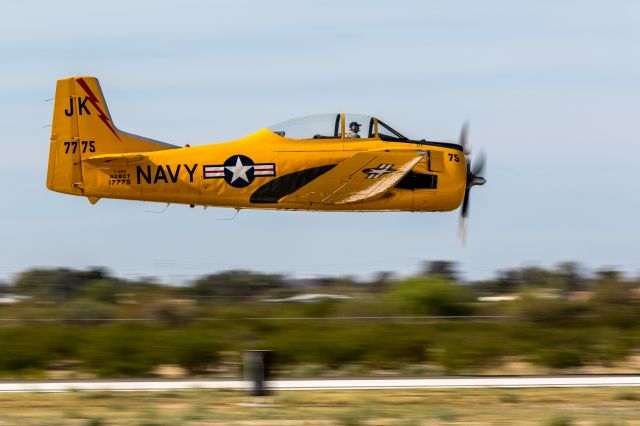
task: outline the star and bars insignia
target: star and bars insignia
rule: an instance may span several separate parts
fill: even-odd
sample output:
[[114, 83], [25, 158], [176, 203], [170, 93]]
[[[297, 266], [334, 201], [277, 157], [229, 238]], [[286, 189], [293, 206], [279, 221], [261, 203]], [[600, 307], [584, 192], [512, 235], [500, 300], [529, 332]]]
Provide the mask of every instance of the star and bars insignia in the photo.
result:
[[254, 163], [249, 157], [242, 155], [233, 155], [226, 160], [223, 165], [203, 165], [203, 175], [204, 179], [224, 178], [227, 183], [233, 187], [238, 188], [242, 188], [251, 184], [256, 177], [275, 176], [275, 163]]
[[367, 175], [366, 179], [376, 179], [380, 178], [383, 174], [392, 173], [398, 170], [392, 168], [394, 164], [382, 163], [378, 167], [374, 168], [368, 168], [361, 171]]

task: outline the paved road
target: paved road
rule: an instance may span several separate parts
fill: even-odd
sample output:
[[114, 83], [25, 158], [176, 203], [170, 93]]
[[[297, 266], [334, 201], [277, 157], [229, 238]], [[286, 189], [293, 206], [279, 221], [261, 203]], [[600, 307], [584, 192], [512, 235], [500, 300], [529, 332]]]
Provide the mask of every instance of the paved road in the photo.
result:
[[[269, 383], [269, 388], [276, 390], [325, 390], [348, 389], [391, 389], [414, 388], [428, 389], [447, 388], [514, 388], [569, 387], [617, 387], [640, 386], [640, 376], [619, 375], [609, 376], [514, 376], [492, 377], [455, 377], [396, 379], [328, 379], [276, 380]], [[18, 382], [0, 381], [0, 392], [61, 392], [75, 390], [108, 391], [156, 391], [200, 388], [201, 389], [248, 389], [248, 382], [237, 380], [89, 380], [85, 381], [22, 381]]]

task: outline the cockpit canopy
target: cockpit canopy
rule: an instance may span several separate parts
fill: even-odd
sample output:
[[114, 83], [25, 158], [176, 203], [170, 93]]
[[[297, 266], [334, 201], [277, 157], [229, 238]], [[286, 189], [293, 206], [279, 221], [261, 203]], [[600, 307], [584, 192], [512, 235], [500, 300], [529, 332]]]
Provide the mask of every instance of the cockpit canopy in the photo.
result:
[[[361, 114], [341, 113], [337, 114], [320, 114], [292, 119], [267, 127], [270, 131], [282, 137], [296, 140], [319, 139], [338, 139], [345, 138], [378, 139], [388, 141], [409, 141], [409, 139], [374, 117]], [[358, 126], [351, 126], [355, 122]]]

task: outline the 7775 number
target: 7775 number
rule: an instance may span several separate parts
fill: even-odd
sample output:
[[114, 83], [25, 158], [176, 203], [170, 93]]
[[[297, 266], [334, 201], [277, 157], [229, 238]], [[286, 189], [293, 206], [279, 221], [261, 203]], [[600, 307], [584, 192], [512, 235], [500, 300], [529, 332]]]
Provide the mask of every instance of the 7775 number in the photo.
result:
[[95, 152], [95, 141], [80, 141], [82, 142], [74, 141], [70, 141], [72, 142], [66, 141], [68, 142], [64, 142], [65, 150], [65, 154], [73, 153], [77, 152], [80, 147], [83, 153], [88, 152]]

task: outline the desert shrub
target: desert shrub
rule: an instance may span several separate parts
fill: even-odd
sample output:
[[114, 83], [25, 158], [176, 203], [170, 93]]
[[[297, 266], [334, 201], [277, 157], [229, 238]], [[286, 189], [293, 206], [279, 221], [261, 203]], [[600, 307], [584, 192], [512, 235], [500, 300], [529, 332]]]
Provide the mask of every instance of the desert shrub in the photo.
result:
[[48, 357], [45, 346], [40, 338], [40, 334], [32, 327], [15, 327], [1, 330], [0, 335], [0, 370], [5, 371], [18, 371], [22, 370], [43, 368], [46, 364]]
[[551, 368], [558, 369], [577, 367], [583, 365], [588, 361], [591, 350], [597, 342], [594, 336], [591, 335], [591, 330], [580, 328], [560, 328], [540, 327], [537, 334], [533, 338], [534, 349], [530, 355], [530, 360], [540, 365]]
[[548, 347], [539, 351], [535, 360], [540, 364], [547, 367], [558, 369], [577, 367], [583, 365], [583, 354], [579, 349], [570, 347]]
[[515, 353], [512, 345], [506, 344], [503, 330], [487, 324], [484, 328], [475, 324], [459, 324], [454, 331], [442, 335], [439, 340], [439, 344], [435, 349], [434, 359], [450, 374], [468, 373], [487, 366], [499, 363], [504, 356], [511, 355]]
[[108, 278], [108, 274], [106, 270], [101, 268], [94, 268], [87, 271], [72, 270], [67, 268], [53, 268], [45, 269], [34, 269], [22, 272], [16, 278], [13, 284], [16, 292], [33, 296], [41, 300], [53, 301], [66, 300], [77, 296], [88, 283], [92, 281]]
[[163, 300], [165, 301], [154, 302], [149, 308], [149, 313], [154, 320], [158, 321], [167, 326], [179, 326], [184, 325], [192, 321], [196, 314], [195, 308], [187, 301], [177, 300]]
[[85, 345], [80, 349], [79, 354], [86, 368], [102, 376], [133, 376], [146, 374], [156, 365], [172, 358], [158, 341], [157, 331], [151, 327], [128, 323], [95, 327], [90, 334]]
[[116, 280], [111, 278], [105, 278], [103, 279], [98, 279], [87, 282], [79, 291], [81, 297], [101, 303], [112, 304], [116, 302], [117, 294], [124, 288], [123, 284]]
[[303, 327], [284, 327], [274, 332], [271, 336], [267, 336], [264, 343], [265, 348], [275, 350], [278, 355], [278, 360], [285, 362], [319, 363], [337, 367], [343, 364], [359, 361], [366, 350], [366, 338], [353, 329], [347, 329], [330, 324], [307, 324]]
[[363, 363], [372, 366], [397, 366], [399, 362], [424, 362], [428, 336], [420, 331], [421, 325], [378, 323], [371, 324], [365, 322], [345, 323], [334, 323], [312, 324], [301, 327], [283, 327], [267, 337], [263, 343], [264, 348], [276, 351], [278, 361], [284, 363], [306, 363], [326, 365], [336, 369], [346, 364]]
[[278, 290], [285, 287], [285, 281], [282, 276], [273, 274], [266, 274], [249, 271], [233, 270], [210, 274], [199, 278], [186, 288], [186, 292], [199, 297], [215, 299], [219, 299], [232, 298], [232, 300], [252, 299], [261, 294], [265, 294], [271, 291]]
[[463, 285], [459, 285], [440, 277], [417, 277], [408, 279], [394, 285], [386, 295], [386, 300], [394, 305], [403, 312], [420, 315], [458, 316], [471, 314], [473, 310], [474, 295], [471, 289]]
[[114, 312], [111, 306], [105, 303], [83, 298], [79, 298], [63, 304], [60, 308], [60, 317], [67, 323], [77, 325], [88, 325], [100, 323], [114, 317]]
[[209, 366], [219, 360], [219, 353], [222, 347], [215, 337], [213, 332], [202, 327], [195, 326], [178, 329], [170, 333], [163, 336], [163, 341], [165, 345], [170, 346], [175, 362], [192, 373], [198, 373], [203, 371]]
[[575, 303], [564, 300], [545, 297], [533, 294], [524, 294], [519, 300], [509, 303], [505, 312], [515, 320], [520, 321], [526, 321], [545, 324], [553, 323], [566, 325], [580, 321], [589, 314], [586, 304]]
[[46, 368], [48, 363], [62, 359], [76, 358], [78, 348], [83, 342], [82, 336], [75, 335], [72, 331], [65, 327], [45, 325], [20, 325], [22, 326], [0, 328], [0, 371], [11, 372], [18, 372], [22, 370], [34, 370]]

